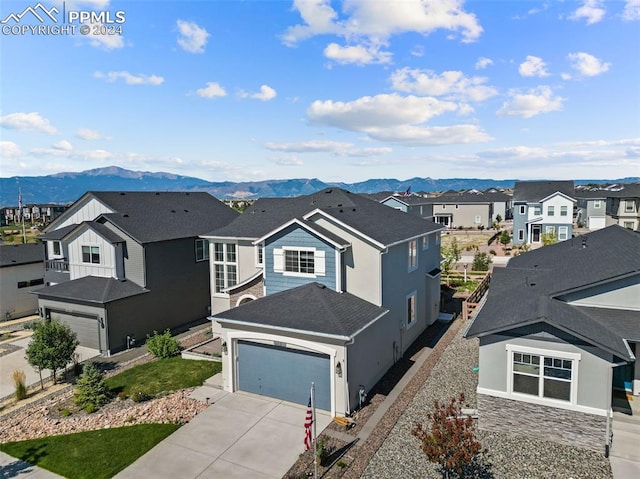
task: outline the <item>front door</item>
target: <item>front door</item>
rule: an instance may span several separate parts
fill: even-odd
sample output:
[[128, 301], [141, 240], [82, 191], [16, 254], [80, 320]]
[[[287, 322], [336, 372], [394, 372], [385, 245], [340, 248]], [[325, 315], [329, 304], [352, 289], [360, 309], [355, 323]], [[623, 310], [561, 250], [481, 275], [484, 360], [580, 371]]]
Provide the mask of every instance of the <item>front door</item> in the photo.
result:
[[540, 242], [541, 234], [541, 225], [532, 225], [532, 242], [534, 243], [538, 243]]

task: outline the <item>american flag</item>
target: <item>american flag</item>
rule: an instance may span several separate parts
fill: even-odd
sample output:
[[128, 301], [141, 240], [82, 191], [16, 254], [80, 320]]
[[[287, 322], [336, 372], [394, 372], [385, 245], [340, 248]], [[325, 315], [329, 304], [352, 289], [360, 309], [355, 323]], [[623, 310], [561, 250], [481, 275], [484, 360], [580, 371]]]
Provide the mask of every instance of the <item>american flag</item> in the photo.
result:
[[404, 191], [403, 197], [407, 197], [410, 196], [411, 186], [409, 186], [405, 192]]
[[311, 450], [312, 442], [312, 432], [311, 430], [313, 422], [313, 414], [312, 409], [311, 396], [309, 399], [307, 412], [304, 425], [305, 431], [304, 441], [305, 451]]

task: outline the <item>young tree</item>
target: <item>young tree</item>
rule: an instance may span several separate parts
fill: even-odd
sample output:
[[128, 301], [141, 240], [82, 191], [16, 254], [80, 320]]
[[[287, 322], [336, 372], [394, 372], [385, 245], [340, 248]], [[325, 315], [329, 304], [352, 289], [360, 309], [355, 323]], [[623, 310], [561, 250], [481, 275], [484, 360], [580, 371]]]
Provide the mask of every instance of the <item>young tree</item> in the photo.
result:
[[42, 379], [42, 369], [48, 369], [52, 370], [54, 382], [56, 382], [56, 371], [65, 367], [72, 359], [73, 354], [79, 343], [77, 336], [70, 328], [55, 320], [49, 320], [38, 323], [35, 328], [31, 341], [26, 350], [26, 358], [29, 363], [38, 370], [40, 376], [41, 388], [44, 389]]
[[499, 240], [503, 247], [503, 251], [504, 250], [511, 240], [510, 236], [507, 230], [503, 230], [503, 231], [499, 239]]
[[491, 257], [487, 253], [481, 252], [476, 252], [473, 259], [472, 270], [475, 271], [488, 271], [491, 263]]
[[557, 239], [554, 231], [550, 231], [549, 233], [543, 233], [542, 236], [542, 242], [544, 246], [551, 245], [557, 243]]
[[458, 398], [452, 398], [448, 405], [435, 401], [433, 411], [428, 415], [429, 425], [417, 424], [411, 433], [421, 441], [421, 448], [429, 460], [440, 465], [445, 478], [449, 478], [453, 474], [459, 477], [463, 477], [465, 471], [474, 461], [482, 447], [475, 437], [475, 428], [472, 417], [462, 417], [462, 407], [464, 403], [464, 395], [462, 392]]
[[84, 409], [88, 412], [92, 412], [108, 402], [109, 399], [107, 394], [108, 390], [102, 374], [93, 364], [85, 364], [82, 375], [77, 381], [73, 399], [74, 403]]

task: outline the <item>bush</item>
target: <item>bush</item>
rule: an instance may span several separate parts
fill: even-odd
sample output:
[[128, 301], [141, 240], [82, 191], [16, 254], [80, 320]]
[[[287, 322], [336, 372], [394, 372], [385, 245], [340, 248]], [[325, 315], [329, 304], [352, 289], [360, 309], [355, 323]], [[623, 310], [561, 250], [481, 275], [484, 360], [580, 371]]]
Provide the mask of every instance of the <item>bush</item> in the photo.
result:
[[487, 253], [481, 252], [476, 252], [473, 261], [472, 270], [477, 271], [488, 271], [489, 267], [491, 263], [491, 257]]
[[147, 335], [147, 342], [146, 342], [148, 350], [155, 356], [162, 359], [180, 355], [180, 347], [177, 340], [172, 336], [168, 328], [164, 333], [160, 334], [155, 330], [153, 336]]
[[12, 374], [12, 378], [14, 383], [16, 399], [19, 401], [27, 398], [27, 390], [25, 382], [26, 381], [26, 377], [25, 373], [21, 370], [15, 370]]
[[117, 396], [119, 400], [123, 401], [127, 399], [128, 397], [127, 393], [124, 391], [120, 391]]
[[92, 412], [109, 401], [107, 393], [108, 390], [102, 374], [93, 364], [86, 364], [81, 375], [76, 384], [76, 388], [73, 399], [74, 403], [88, 412]]
[[496, 255], [496, 251], [494, 249], [490, 249], [489, 252], [490, 255], [494, 255], [494, 256]]
[[63, 417], [67, 417], [71, 415], [71, 413], [69, 409], [63, 409], [60, 413], [61, 416]]
[[153, 398], [151, 395], [145, 391], [141, 389], [138, 389], [133, 391], [130, 396], [133, 401], [137, 403], [147, 401]]

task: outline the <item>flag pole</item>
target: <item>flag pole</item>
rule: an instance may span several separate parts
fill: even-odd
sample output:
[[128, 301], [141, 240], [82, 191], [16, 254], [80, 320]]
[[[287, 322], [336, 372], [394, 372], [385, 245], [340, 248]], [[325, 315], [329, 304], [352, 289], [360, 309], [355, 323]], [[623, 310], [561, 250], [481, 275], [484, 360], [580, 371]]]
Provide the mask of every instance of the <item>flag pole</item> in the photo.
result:
[[24, 207], [23, 207], [21, 190], [19, 187], [19, 213], [21, 217], [22, 227], [23, 240], [23, 244], [27, 243], [26, 239], [26, 235], [24, 219]]
[[313, 440], [314, 448], [314, 479], [318, 479], [318, 465], [317, 460], [318, 454], [317, 447], [316, 424], [315, 399], [315, 385], [313, 381], [311, 384], [311, 392], [312, 414]]

